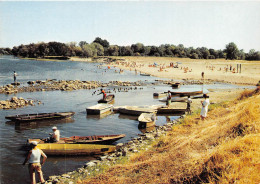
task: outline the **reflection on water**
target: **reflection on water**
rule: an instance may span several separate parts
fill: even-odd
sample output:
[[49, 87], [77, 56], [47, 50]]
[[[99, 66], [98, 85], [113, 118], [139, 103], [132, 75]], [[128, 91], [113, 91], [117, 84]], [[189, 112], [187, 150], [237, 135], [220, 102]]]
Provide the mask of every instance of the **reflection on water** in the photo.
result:
[[10, 125], [15, 127], [15, 130], [23, 131], [24, 130], [35, 129], [43, 127], [50, 127], [54, 125], [55, 124], [69, 123], [73, 123], [75, 120], [70, 118], [68, 119], [59, 120], [55, 120], [49, 121], [51, 120], [46, 120], [31, 122], [25, 122], [21, 123], [17, 122], [9, 121], [6, 122], [7, 125]]

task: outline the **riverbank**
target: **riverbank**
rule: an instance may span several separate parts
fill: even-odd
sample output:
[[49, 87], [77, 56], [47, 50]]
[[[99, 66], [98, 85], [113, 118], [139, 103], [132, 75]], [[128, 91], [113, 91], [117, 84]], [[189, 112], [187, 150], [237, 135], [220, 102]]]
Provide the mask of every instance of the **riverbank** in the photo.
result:
[[[185, 165], [187, 161], [193, 162], [193, 154], [195, 154], [196, 159], [200, 160], [200, 156], [206, 159], [204, 154], [207, 152], [207, 159], [210, 158], [210, 154], [215, 148], [217, 151], [219, 145], [217, 142], [230, 136], [230, 131], [241, 131], [235, 128], [241, 126], [237, 120], [232, 120], [233, 116], [242, 113], [243, 109], [237, 112], [237, 108], [255, 100], [256, 107], [260, 105], [259, 96], [244, 100], [245, 101], [235, 100], [245, 96], [250, 96], [251, 92], [247, 91], [241, 95], [242, 90], [226, 91], [228, 90], [218, 90], [209, 92], [211, 103], [215, 103], [210, 106], [209, 114], [209, 118], [204, 122], [199, 119], [200, 99], [193, 100], [192, 107], [194, 114], [180, 119], [169, 122], [162, 126], [158, 126], [154, 130], [150, 130], [136, 138], [124, 144], [118, 143], [119, 149], [114, 153], [110, 155], [100, 157], [87, 163], [82, 167], [75, 171], [64, 174], [60, 176], [51, 176], [48, 181], [50, 183], [71, 183], [69, 182], [78, 183], [136, 183], [144, 181], [140, 183], [156, 183], [160, 176], [169, 177], [164, 179], [164, 183], [170, 183], [171, 176], [165, 176], [163, 172], [170, 172], [176, 170], [172, 167], [180, 167], [179, 174], [185, 176], [185, 166], [181, 166], [181, 161]], [[173, 161], [177, 158], [177, 165], [169, 167], [164, 165], [169, 160]], [[199, 170], [202, 166], [193, 166], [194, 170]], [[235, 124], [228, 126], [225, 122], [231, 122]], [[153, 172], [158, 173], [158, 176], [151, 176]], [[186, 158], [187, 155], [192, 156], [192, 158]], [[172, 177], [178, 181], [178, 177]], [[178, 147], [185, 151], [181, 152]], [[217, 134], [222, 131], [226, 133]], [[157, 167], [165, 170], [155, 169]], [[255, 106], [249, 109], [254, 110]], [[199, 145], [204, 141], [203, 146]], [[221, 130], [216, 130], [217, 126]], [[218, 139], [217, 135], [222, 135]], [[187, 140], [187, 136], [192, 138]], [[242, 123], [248, 123], [246, 120]], [[145, 167], [142, 166], [145, 161]], [[187, 165], [187, 168], [193, 168]], [[210, 134], [207, 133], [209, 128]], [[190, 145], [194, 144], [195, 148]], [[222, 98], [218, 97], [222, 94]], [[233, 142], [234, 137], [231, 136]], [[140, 178], [135, 180], [135, 177]], [[223, 113], [225, 116], [223, 120]], [[224, 129], [220, 127], [225, 126]], [[138, 171], [137, 173], [133, 171]]]
[[[139, 73], [143, 73], [158, 77], [170, 79], [176, 79], [199, 80], [202, 78], [200, 73], [204, 72], [204, 79], [235, 84], [251, 85], [255, 85], [259, 82], [260, 76], [260, 61], [231, 60], [219, 59], [207, 59], [209, 60], [201, 59], [178, 58], [164, 57], [111, 57], [114, 62], [110, 62], [109, 65], [117, 67], [123, 70], [135, 70]], [[77, 58], [72, 57], [71, 60], [74, 61], [89, 62], [89, 59]], [[170, 67], [171, 62], [174, 66], [178, 66], [178, 68]], [[241, 65], [241, 74], [240, 71], [240, 63]], [[108, 61], [105, 58], [104, 61]]]
[[119, 155], [101, 157], [100, 160], [94, 161], [75, 171], [58, 177], [53, 176], [49, 183], [57, 182], [62, 183], [125, 183], [187, 183], [206, 182], [221, 183], [225, 182], [230, 183], [238, 182], [245, 183], [259, 183], [260, 179], [258, 171], [260, 139], [259, 141], [260, 121], [260, 88], [256, 89], [257, 90], [244, 92], [234, 101], [211, 105], [208, 116], [204, 121], [200, 120], [198, 113], [187, 116], [183, 119], [176, 122], [168, 123], [165, 127], [165, 133], [152, 132], [146, 134], [141, 138], [134, 139], [125, 145], [138, 145], [139, 149], [132, 149], [131, 153], [122, 151], [118, 151]]

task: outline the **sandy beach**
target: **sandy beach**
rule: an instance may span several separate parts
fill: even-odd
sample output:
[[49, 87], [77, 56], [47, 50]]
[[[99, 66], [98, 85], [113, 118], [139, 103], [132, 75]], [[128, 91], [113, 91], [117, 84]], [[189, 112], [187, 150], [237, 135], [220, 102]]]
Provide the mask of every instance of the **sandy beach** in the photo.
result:
[[[260, 79], [260, 61], [231, 60], [219, 59], [214, 60], [210, 59], [207, 60], [203, 59], [176, 58], [164, 57], [114, 57], [116, 60], [116, 62], [112, 62], [111, 65], [124, 70], [135, 70], [139, 73], [144, 73], [149, 74], [153, 76], [165, 78], [170, 79], [193, 79], [198, 80], [202, 78], [201, 74], [204, 72], [204, 76], [205, 80], [211, 80], [215, 81], [226, 82], [234, 84], [241, 84], [256, 85]], [[75, 58], [71, 58], [72, 62], [73, 61], [89, 62], [89, 59]], [[171, 62], [174, 66], [178, 66], [178, 68], [170, 67]], [[240, 71], [240, 63], [241, 65], [241, 74]]]

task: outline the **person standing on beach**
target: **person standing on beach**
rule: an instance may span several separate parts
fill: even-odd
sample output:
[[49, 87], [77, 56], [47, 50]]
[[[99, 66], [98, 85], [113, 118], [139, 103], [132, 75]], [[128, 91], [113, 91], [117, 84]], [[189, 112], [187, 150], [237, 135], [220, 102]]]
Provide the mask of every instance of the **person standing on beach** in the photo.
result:
[[14, 83], [16, 83], [17, 72], [16, 74], [15, 70], [13, 75], [14, 79]]
[[204, 72], [201, 73], [202, 79], [204, 79]]
[[191, 96], [188, 96], [187, 103], [187, 113], [190, 114], [191, 114], [191, 109], [190, 109], [192, 101], [190, 97]]
[[203, 101], [202, 102], [201, 100], [202, 108], [200, 115], [201, 119], [204, 120], [206, 118], [208, 110], [208, 107], [210, 103], [209, 100], [209, 96], [208, 96], [205, 94], [203, 94], [203, 96], [205, 100]]
[[[31, 184], [36, 184], [35, 170], [38, 174], [39, 175], [40, 181], [41, 183], [45, 183], [45, 181], [43, 177], [42, 169], [41, 168], [42, 166], [45, 162], [47, 158], [43, 151], [37, 148], [37, 143], [36, 141], [32, 141], [30, 145], [31, 149], [28, 153], [28, 154], [23, 163], [24, 166], [28, 160], [29, 162], [29, 163], [28, 167], [30, 176]], [[41, 161], [41, 157], [43, 157], [42, 163]]]
[[166, 102], [166, 106], [169, 107], [171, 103], [171, 93], [169, 89], [168, 92]]

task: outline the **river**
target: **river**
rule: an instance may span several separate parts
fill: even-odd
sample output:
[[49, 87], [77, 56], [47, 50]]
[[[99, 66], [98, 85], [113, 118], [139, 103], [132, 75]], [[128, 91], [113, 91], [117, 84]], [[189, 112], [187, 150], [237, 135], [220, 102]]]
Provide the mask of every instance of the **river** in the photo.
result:
[[[138, 136], [141, 132], [138, 128], [138, 120], [117, 114], [114, 114], [101, 118], [86, 115], [86, 108], [97, 103], [101, 96], [91, 94], [98, 89], [91, 90], [61, 91], [51, 91], [27, 93], [21, 93], [8, 95], [4, 94], [0, 94], [0, 100], [4, 100], [9, 99], [14, 96], [42, 101], [41, 105], [29, 106], [22, 108], [7, 110], [0, 110], [0, 137], [1, 145], [0, 150], [1, 154], [0, 159], [0, 170], [1, 176], [0, 180], [2, 184], [18, 183], [20, 184], [29, 183], [29, 176], [27, 166], [22, 165], [26, 154], [22, 148], [28, 138], [40, 138], [47, 137], [48, 133], [52, 132], [51, 127], [56, 125], [61, 133], [62, 138], [75, 135], [83, 136], [92, 135], [119, 134], [126, 134], [126, 137], [117, 142], [126, 142], [132, 138]], [[115, 68], [109, 70], [104, 66], [99, 67], [100, 63], [92, 63], [68, 61], [59, 62], [53, 61], [45, 61], [27, 60], [15, 58], [8, 56], [0, 56], [0, 85], [10, 84], [13, 80], [13, 71], [18, 72], [17, 80], [22, 85], [27, 86], [27, 81], [52, 79], [63, 80], [97, 80], [103, 82], [113, 81], [117, 80], [124, 81], [145, 81], [147, 85], [139, 87], [135, 90], [129, 90], [129, 92], [119, 92], [115, 93], [115, 106], [122, 105], [148, 105], [161, 104], [158, 100], [153, 98], [153, 92], [161, 92], [169, 90], [171, 87], [164, 85], [150, 85], [158, 79], [154, 77], [135, 75], [135, 72], [125, 71], [120, 74], [115, 72]], [[92, 159], [91, 157], [79, 156], [81, 157], [49, 157], [43, 167], [44, 178], [46, 178], [51, 175], [59, 175], [76, 169]], [[42, 122], [17, 125], [11, 122], [6, 121], [5, 116], [9, 115], [20, 114], [48, 112], [63, 112], [65, 111], [72, 111], [76, 112], [73, 118], [69, 120]], [[205, 89], [210, 88], [238, 88], [243, 87], [226, 84], [215, 84], [213, 85], [204, 85]], [[179, 90], [201, 90], [201, 85], [186, 85]], [[156, 125], [162, 125], [166, 123], [166, 117], [159, 115]], [[176, 119], [178, 116], [172, 116], [171, 119]], [[115, 87], [110, 87], [111, 90]]]

